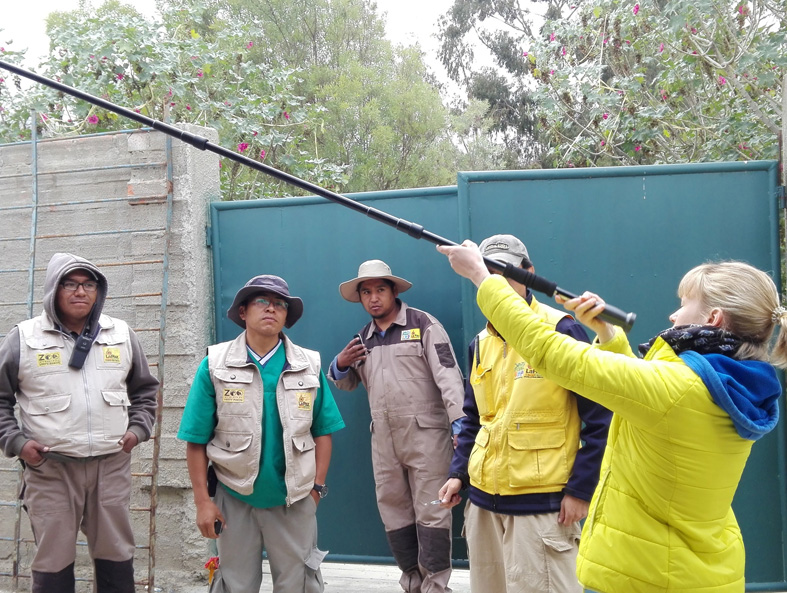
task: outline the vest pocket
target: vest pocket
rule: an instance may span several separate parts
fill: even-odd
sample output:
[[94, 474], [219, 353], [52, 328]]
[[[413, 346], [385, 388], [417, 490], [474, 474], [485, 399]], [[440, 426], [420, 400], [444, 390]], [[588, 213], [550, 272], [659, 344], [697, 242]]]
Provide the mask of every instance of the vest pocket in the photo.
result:
[[308, 420], [312, 419], [314, 405], [319, 384], [318, 377], [311, 375], [294, 375], [284, 374], [282, 378], [282, 383], [285, 389], [285, 395], [289, 417], [293, 419]]
[[308, 433], [297, 434], [292, 436], [293, 450], [293, 465], [292, 469], [296, 482], [296, 488], [308, 483], [313, 482], [316, 474], [316, 467], [315, 442], [313, 436]]
[[116, 440], [122, 437], [126, 432], [128, 425], [128, 407], [130, 404], [126, 391], [116, 391], [102, 390], [102, 396], [108, 407], [104, 409], [103, 415], [104, 425], [104, 440]]
[[479, 364], [471, 371], [470, 383], [473, 390], [474, 396], [479, 414], [482, 417], [489, 415], [491, 410], [494, 409], [494, 395], [493, 391], [491, 367], [485, 368]]
[[[24, 405], [25, 411], [29, 414], [33, 416], [51, 414], [64, 411], [70, 406], [71, 394], [58, 394], [56, 395], [46, 396], [31, 398], [24, 400], [20, 399], [20, 405]], [[26, 405], [22, 404], [21, 401], [26, 401]]]
[[564, 445], [566, 441], [566, 433], [562, 427], [554, 428], [548, 428], [536, 426], [528, 426], [528, 430], [509, 430], [507, 434], [508, 438], [510, 460], [508, 464], [509, 472], [509, 485], [513, 487], [554, 485], [567, 483], [569, 476], [566, 451]]
[[475, 442], [468, 463], [468, 474], [473, 485], [483, 488], [486, 484], [484, 472], [486, 458], [488, 454], [487, 448], [490, 437], [490, 433], [483, 425], [476, 435]]
[[225, 476], [235, 479], [228, 484], [231, 488], [236, 488], [235, 480], [243, 481], [247, 479], [251, 471], [252, 464], [257, 461], [254, 456], [247, 452], [253, 441], [253, 434], [249, 432], [238, 432], [215, 429], [213, 438], [206, 447], [206, 453], [216, 467], [216, 473], [222, 482], [226, 482]]
[[395, 356], [395, 373], [398, 380], [407, 381], [417, 381], [432, 380], [428, 365], [424, 359], [424, 349], [422, 343], [413, 341], [415, 342], [405, 342], [392, 346], [391, 349]]

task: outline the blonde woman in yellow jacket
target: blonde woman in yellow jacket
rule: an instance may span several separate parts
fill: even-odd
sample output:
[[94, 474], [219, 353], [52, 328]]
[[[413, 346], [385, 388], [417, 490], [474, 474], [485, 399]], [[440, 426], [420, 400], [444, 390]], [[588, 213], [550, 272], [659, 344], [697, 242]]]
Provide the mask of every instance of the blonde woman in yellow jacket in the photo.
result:
[[[478, 285], [478, 305], [485, 315], [541, 375], [614, 411], [599, 481], [582, 534], [577, 571], [581, 584], [600, 593], [680, 593], [742, 593], [745, 589], [743, 540], [730, 505], [754, 441], [776, 427], [781, 388], [772, 365], [787, 368], [787, 310], [780, 305], [775, 285], [767, 274], [739, 261], [702, 265], [689, 271], [678, 286], [681, 308], [669, 318], [675, 324], [645, 345], [645, 359], [635, 358], [622, 331], [596, 318], [605, 306], [600, 298], [588, 292], [564, 305], [599, 335], [594, 346], [567, 339], [542, 322], [512, 290], [504, 278], [489, 274], [474, 243], [467, 241], [462, 246], [437, 248], [449, 257], [453, 269]], [[781, 328], [772, 353], [768, 349], [774, 327]]]

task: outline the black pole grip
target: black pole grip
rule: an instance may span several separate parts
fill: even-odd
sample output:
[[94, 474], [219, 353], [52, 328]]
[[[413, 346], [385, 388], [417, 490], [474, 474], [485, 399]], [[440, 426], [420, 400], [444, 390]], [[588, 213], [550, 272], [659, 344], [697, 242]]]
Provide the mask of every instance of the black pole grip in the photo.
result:
[[[553, 297], [557, 288], [557, 284], [520, 267], [516, 267], [509, 263], [506, 263], [501, 271], [504, 277], [510, 278], [534, 290], [545, 294]], [[489, 269], [490, 263], [499, 264], [500, 262], [487, 258], [483, 258]]]
[[[443, 237], [430, 232], [421, 225], [398, 218], [380, 210], [364, 205], [357, 201], [314, 184], [209, 142], [206, 138], [194, 135], [186, 131], [143, 115], [45, 77], [4, 61], [0, 60], [0, 67], [39, 83], [95, 105], [174, 137], [201, 150], [209, 151], [264, 173], [275, 178], [356, 211], [407, 234], [413, 238], [426, 240], [436, 245], [458, 246], [458, 244]], [[544, 293], [551, 297], [558, 293], [571, 299], [575, 296], [558, 288], [557, 284], [523, 269], [488, 258], [483, 259], [489, 269], [501, 272], [506, 277], [511, 278], [536, 291]], [[604, 320], [630, 330], [636, 318], [635, 313], [626, 313], [607, 304], [605, 310], [600, 316]]]
[[[614, 306], [605, 303], [604, 310], [598, 317], [608, 323], [622, 327], [625, 332], [629, 332], [632, 328], [636, 320], [636, 313], [632, 312], [628, 313]], [[555, 293], [568, 299], [575, 298], [579, 296], [556, 286]]]

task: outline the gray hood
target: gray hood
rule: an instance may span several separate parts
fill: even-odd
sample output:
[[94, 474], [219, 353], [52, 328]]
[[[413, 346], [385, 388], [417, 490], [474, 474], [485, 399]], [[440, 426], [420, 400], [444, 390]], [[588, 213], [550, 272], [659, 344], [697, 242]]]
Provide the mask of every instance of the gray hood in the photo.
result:
[[56, 307], [56, 294], [58, 286], [64, 276], [78, 269], [85, 270], [94, 275], [99, 284], [96, 301], [87, 324], [90, 328], [95, 328], [103, 309], [107, 293], [108, 285], [106, 277], [94, 264], [87, 260], [69, 253], [57, 253], [52, 256], [47, 267], [44, 289], [43, 306], [45, 311], [49, 317], [62, 327], [63, 325], [57, 314]]

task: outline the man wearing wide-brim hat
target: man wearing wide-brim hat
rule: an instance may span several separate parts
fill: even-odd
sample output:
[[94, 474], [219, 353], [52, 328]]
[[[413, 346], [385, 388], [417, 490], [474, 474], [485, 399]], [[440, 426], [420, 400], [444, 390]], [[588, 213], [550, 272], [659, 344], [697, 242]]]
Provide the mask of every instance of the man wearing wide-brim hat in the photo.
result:
[[[211, 346], [197, 371], [182, 418], [178, 438], [187, 442], [187, 460], [197, 511], [197, 525], [203, 537], [218, 538], [219, 565], [210, 592], [258, 591], [262, 581], [262, 553], [267, 550], [275, 593], [320, 593], [324, 588], [319, 566], [326, 553], [317, 548], [316, 510], [318, 501], [327, 495], [326, 477], [331, 455], [331, 434], [345, 426], [321, 368], [319, 353], [295, 345], [281, 330], [292, 327], [303, 315], [303, 300], [290, 294], [288, 284], [279, 276], [261, 275], [250, 279], [237, 293], [226, 315], [244, 330], [236, 339]], [[215, 493], [208, 492], [208, 461], [218, 481]]]
[[450, 591], [448, 584], [451, 572], [451, 511], [432, 504], [447, 475], [453, 451], [452, 435], [459, 432], [463, 395], [462, 377], [449, 338], [440, 323], [428, 313], [408, 306], [397, 297], [412, 287], [410, 282], [392, 273], [390, 267], [382, 260], [369, 260], [360, 265], [357, 276], [339, 285], [340, 295], [347, 301], [361, 303], [372, 319], [332, 362], [329, 376], [340, 389], [353, 390], [362, 382], [368, 393], [372, 419], [372, 455], [378, 507], [392, 553], [402, 573], [400, 584], [409, 593]]

